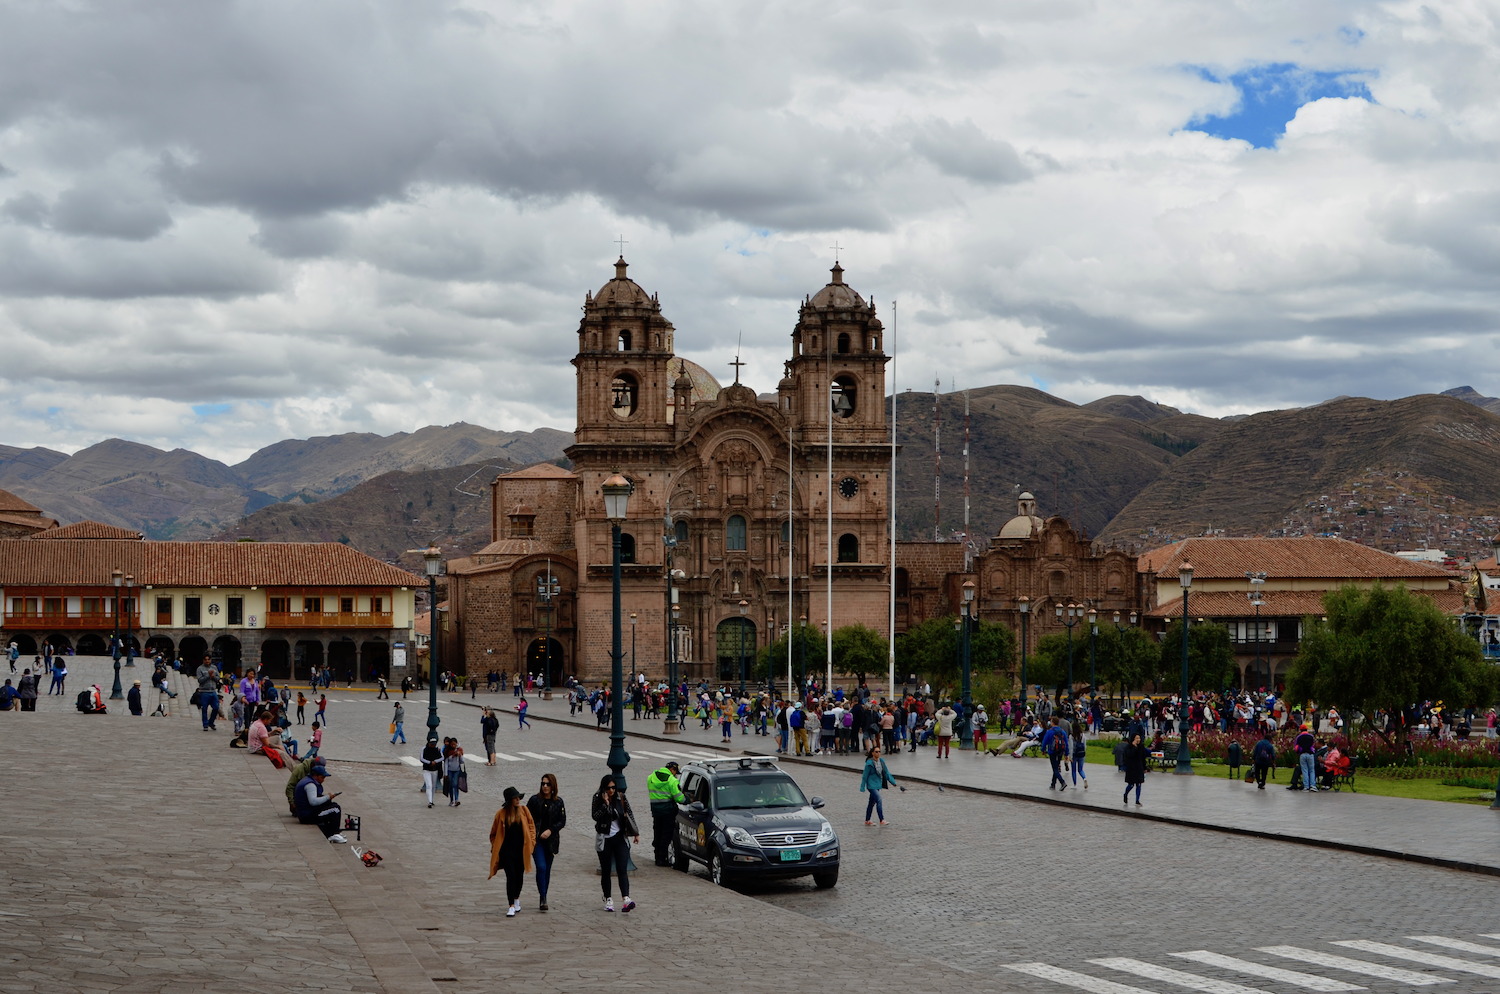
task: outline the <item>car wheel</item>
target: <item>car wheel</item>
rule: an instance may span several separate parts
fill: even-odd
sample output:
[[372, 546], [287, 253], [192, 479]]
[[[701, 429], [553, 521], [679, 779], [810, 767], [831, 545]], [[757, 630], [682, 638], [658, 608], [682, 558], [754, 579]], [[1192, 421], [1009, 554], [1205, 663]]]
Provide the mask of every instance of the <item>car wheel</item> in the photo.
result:
[[838, 878], [838, 869], [836, 868], [831, 871], [823, 873], [817, 873], [813, 874], [813, 879], [815, 884], [818, 889], [830, 889], [836, 886]]
[[710, 852], [708, 865], [711, 877], [715, 885], [728, 887], [730, 878], [724, 866], [723, 856], [718, 849], [714, 848]]
[[672, 839], [668, 844], [667, 855], [668, 860], [674, 869], [680, 872], [686, 872], [689, 867], [689, 863], [688, 859], [681, 851], [676, 840]]

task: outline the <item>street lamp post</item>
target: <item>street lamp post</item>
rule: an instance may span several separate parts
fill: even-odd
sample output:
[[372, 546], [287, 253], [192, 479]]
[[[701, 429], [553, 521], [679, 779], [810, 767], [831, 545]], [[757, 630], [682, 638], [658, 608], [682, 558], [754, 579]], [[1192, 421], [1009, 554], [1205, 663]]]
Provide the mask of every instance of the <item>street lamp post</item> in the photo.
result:
[[821, 621], [821, 628], [824, 638], [827, 655], [826, 663], [827, 669], [826, 683], [822, 689], [823, 695], [831, 694], [832, 690], [832, 666], [831, 639], [829, 639], [829, 623], [827, 617]]
[[[1117, 630], [1123, 632], [1123, 627], [1121, 624], [1121, 616], [1119, 611], [1115, 611], [1113, 617], [1113, 623]], [[1126, 706], [1130, 705], [1128, 690], [1124, 685], [1122, 680], [1122, 695], [1123, 701]], [[1131, 611], [1129, 618], [1129, 622], [1131, 626], [1136, 625], [1138, 616], [1136, 611]], [[1123, 643], [1120, 648], [1123, 652]]]
[[669, 570], [669, 581], [671, 621], [669, 631], [669, 661], [668, 710], [666, 720], [665, 733], [671, 735], [679, 734], [677, 645], [676, 632], [679, 628], [680, 614], [679, 589], [671, 584], [678, 570]]
[[[1256, 676], [1258, 681], [1261, 676], [1261, 647], [1262, 635], [1259, 621], [1260, 615], [1260, 609], [1263, 603], [1263, 586], [1268, 575], [1263, 572], [1247, 572], [1246, 575], [1251, 587], [1247, 597], [1255, 609]], [[1267, 684], [1270, 684], [1268, 675]]]
[[617, 473], [607, 479], [601, 487], [603, 495], [606, 516], [611, 526], [613, 568], [612, 575], [612, 696], [611, 709], [612, 715], [611, 746], [607, 760], [619, 791], [625, 794], [626, 784], [623, 772], [630, 758], [624, 747], [622, 651], [621, 610], [621, 525], [626, 518], [629, 498], [633, 487], [629, 480]]
[[1088, 620], [1090, 627], [1090, 698], [1097, 698], [1096, 669], [1096, 647], [1098, 631], [1097, 622], [1097, 610], [1091, 607], [1088, 611]]
[[1021, 694], [1020, 699], [1021, 713], [1017, 721], [1024, 721], [1027, 704], [1027, 685], [1026, 668], [1028, 643], [1027, 638], [1027, 626], [1030, 605], [1028, 596], [1023, 595], [1017, 599], [1017, 606], [1020, 617], [1021, 627]]
[[1068, 700], [1072, 702], [1074, 695], [1074, 681], [1072, 628], [1078, 624], [1082, 611], [1080, 606], [1071, 602], [1066, 605], [1058, 604], [1055, 609], [1057, 618], [1063, 622], [1067, 629], [1068, 661]]
[[740, 686], [740, 697], [745, 698], [747, 690], [744, 645], [744, 639], [748, 601], [743, 599], [738, 604], [741, 618], [741, 623], [739, 627], [739, 664]]
[[429, 706], [427, 722], [428, 731], [427, 745], [437, 745], [439, 720], [437, 705], [438, 665], [438, 618], [436, 581], [442, 567], [441, 549], [430, 547], [423, 551], [424, 569], [429, 581]]
[[120, 590], [123, 580], [123, 575], [120, 569], [116, 568], [112, 571], [111, 578], [115, 590], [113, 610], [114, 622], [114, 632], [112, 642], [112, 649], [114, 676], [113, 688], [110, 699], [115, 700], [123, 699], [123, 691], [121, 683], [120, 666], [119, 616], [120, 598]]
[[806, 695], [806, 635], [807, 617], [804, 613], [800, 618], [799, 656], [798, 693], [799, 699], [805, 699]]
[[556, 583], [550, 571], [550, 557], [547, 563], [545, 583], [540, 599], [544, 607], [545, 625], [543, 689], [542, 694], [542, 700], [551, 700], [552, 689], [550, 682], [550, 646], [551, 642], [550, 633], [552, 618], [552, 602], [554, 597], [558, 592]]
[[1189, 563], [1183, 562], [1179, 569], [1179, 580], [1183, 598], [1183, 630], [1181, 652], [1182, 663], [1178, 718], [1180, 734], [1179, 746], [1174, 774], [1187, 775], [1192, 773], [1190, 753], [1188, 742], [1188, 710], [1189, 620], [1188, 607], [1188, 597], [1192, 579], [1193, 569]]
[[973, 606], [976, 590], [976, 583], [971, 579], [966, 579], [962, 585], [963, 606], [961, 642], [962, 662], [962, 696], [963, 718], [960, 734], [963, 749], [972, 748], [973, 742], [972, 716], [973, 710], [971, 668], [971, 630], [973, 622]]
[[637, 613], [632, 611], [630, 615], [631, 637], [631, 666], [630, 681], [633, 688], [636, 683], [636, 676], [637, 672], [636, 663], [636, 635]]
[[133, 637], [133, 623], [131, 614], [135, 604], [134, 587], [135, 579], [133, 574], [125, 574], [125, 589], [130, 596], [126, 599], [128, 603], [125, 616], [126, 626], [126, 633], [124, 645], [125, 666], [134, 668], [133, 655], [131, 648], [131, 641]]

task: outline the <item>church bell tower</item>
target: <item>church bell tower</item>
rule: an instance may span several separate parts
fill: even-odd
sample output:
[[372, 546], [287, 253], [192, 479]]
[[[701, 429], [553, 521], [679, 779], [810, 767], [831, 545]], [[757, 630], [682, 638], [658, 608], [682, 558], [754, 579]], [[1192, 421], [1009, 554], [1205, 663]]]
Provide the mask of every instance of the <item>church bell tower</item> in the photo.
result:
[[668, 410], [675, 376], [668, 370], [673, 348], [674, 326], [662, 316], [659, 301], [626, 276], [627, 264], [622, 255], [615, 264], [616, 276], [603, 285], [597, 293], [587, 294], [578, 331], [578, 350], [573, 362], [577, 370], [577, 444], [597, 443], [671, 441], [672, 433]]

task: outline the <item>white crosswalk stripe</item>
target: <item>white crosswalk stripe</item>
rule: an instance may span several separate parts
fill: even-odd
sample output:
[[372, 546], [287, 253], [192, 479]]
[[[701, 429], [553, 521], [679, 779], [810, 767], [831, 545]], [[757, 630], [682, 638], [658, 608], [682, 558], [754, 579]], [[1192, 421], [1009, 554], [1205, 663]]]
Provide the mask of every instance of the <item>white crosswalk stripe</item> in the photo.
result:
[[1318, 965], [1415, 986], [1423, 986], [1455, 982], [1450, 979], [1384, 965], [1287, 945], [1258, 947], [1258, 951], [1298, 961], [1305, 964]]
[[401, 756], [399, 758], [401, 762], [414, 767], [419, 767], [421, 764], [419, 759], [409, 756]]
[[1172, 956], [1271, 981], [1320, 992], [1342, 992], [1366, 990], [1361, 986], [1314, 975], [1256, 963], [1204, 950], [1172, 953]]
[[520, 762], [525, 761], [518, 757], [497, 751], [495, 754], [497, 758], [512, 762]]
[[1093, 964], [1178, 986], [1211, 994], [1269, 994], [1265, 991], [1230, 982], [1206, 977], [1126, 957], [1111, 957], [1088, 960]]
[[608, 758], [607, 754], [578, 749], [573, 751], [589, 757], [601, 759], [606, 759]]
[[520, 755], [525, 757], [547, 761], [554, 758], [548, 755], [534, 752], [524, 751], [520, 751]]
[[549, 751], [549, 755], [560, 758], [570, 760], [578, 760], [585, 757], [583, 757], [555, 750]]
[[[1410, 936], [1406, 938], [1461, 951], [1496, 956], [1500, 956], [1500, 947], [1489, 946], [1457, 939], [1437, 936]], [[1500, 938], [1500, 936], [1487, 936], [1493, 938]]]
[[1033, 962], [1027, 963], [1008, 964], [1009, 969], [1067, 986], [1074, 987], [1095, 994], [1154, 994], [1143, 989], [1095, 977], [1043, 963]]
[[1494, 979], [1500, 979], [1500, 966], [1480, 963], [1368, 940], [1342, 940], [1332, 944], [1362, 951], [1437, 967], [1475, 974]]
[[647, 752], [643, 750], [634, 750], [631, 754], [658, 759], [674, 759], [677, 754], [672, 754], [652, 752]]

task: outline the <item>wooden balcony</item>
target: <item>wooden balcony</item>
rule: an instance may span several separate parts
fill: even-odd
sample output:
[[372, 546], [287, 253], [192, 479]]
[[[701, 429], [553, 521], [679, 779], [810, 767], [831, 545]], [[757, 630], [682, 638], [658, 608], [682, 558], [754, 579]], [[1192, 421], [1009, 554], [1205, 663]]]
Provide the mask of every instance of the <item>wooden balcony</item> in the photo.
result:
[[269, 612], [265, 617], [263, 627], [267, 629], [288, 628], [391, 628], [393, 624], [393, 612], [356, 611], [352, 612], [326, 612], [320, 613], [298, 612]]
[[[8, 630], [81, 630], [113, 631], [115, 624], [115, 615], [101, 611], [89, 612], [43, 611], [32, 613], [11, 613], [7, 611], [4, 616], [4, 627]], [[141, 619], [138, 612], [120, 615], [121, 628], [142, 628]]]

